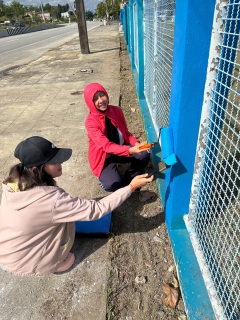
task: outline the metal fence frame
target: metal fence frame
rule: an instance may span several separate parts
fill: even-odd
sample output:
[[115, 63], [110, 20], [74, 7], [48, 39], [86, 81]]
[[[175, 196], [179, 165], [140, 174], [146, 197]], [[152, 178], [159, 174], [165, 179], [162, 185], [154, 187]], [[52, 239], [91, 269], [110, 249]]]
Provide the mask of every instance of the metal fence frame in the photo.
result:
[[[184, 301], [189, 319], [223, 319], [236, 320], [236, 312], [226, 312], [210, 281], [209, 274], [203, 267], [205, 261], [199, 246], [194, 235], [194, 225], [189, 222], [193, 216], [193, 199], [199, 172], [199, 160], [202, 155], [200, 151], [196, 156], [196, 148], [201, 142], [203, 133], [200, 129], [204, 127], [201, 123], [206, 122], [206, 110], [209, 99], [209, 91], [213, 86], [210, 81], [219, 61], [219, 57], [209, 54], [209, 49], [218, 47], [220, 30], [216, 28], [216, 24], [221, 24], [226, 1], [220, 0], [192, 0], [176, 0], [174, 20], [173, 54], [172, 59], [165, 69], [158, 69], [162, 72], [170, 72], [169, 95], [157, 121], [156, 116], [164, 86], [157, 74], [156, 66], [161, 58], [158, 49], [164, 51], [164, 40], [160, 39], [163, 34], [161, 30], [162, 27], [158, 20], [161, 13], [161, 6], [168, 9], [173, 0], [131, 0], [125, 7], [125, 13], [129, 20], [128, 22], [129, 28], [124, 28], [124, 35], [129, 54], [141, 109], [149, 141], [157, 141], [159, 128], [167, 124], [173, 129], [174, 149], [178, 159], [178, 163], [157, 179], [160, 194], [165, 210], [165, 215], [169, 236], [171, 241]], [[152, 160], [155, 167], [161, 158], [161, 148], [157, 146], [153, 148]], [[215, 87], [215, 95], [227, 97], [227, 90], [221, 92]], [[240, 7], [239, 0], [229, 0], [228, 4], [236, 4]], [[239, 19], [239, 9], [234, 15]], [[171, 45], [168, 45], [167, 50], [171, 50]], [[134, 9], [135, 21], [132, 15]], [[134, 46], [140, 50], [133, 50]], [[153, 21], [149, 18], [154, 16]]]

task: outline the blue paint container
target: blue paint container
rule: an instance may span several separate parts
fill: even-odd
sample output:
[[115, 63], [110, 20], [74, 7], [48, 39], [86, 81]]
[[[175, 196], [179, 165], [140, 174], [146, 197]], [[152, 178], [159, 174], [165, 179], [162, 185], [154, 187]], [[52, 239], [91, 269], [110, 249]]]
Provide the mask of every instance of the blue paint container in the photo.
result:
[[111, 228], [111, 224], [112, 212], [108, 213], [108, 214], [97, 220], [87, 221], [77, 221], [76, 224], [76, 233], [87, 234], [106, 234], [110, 233]]

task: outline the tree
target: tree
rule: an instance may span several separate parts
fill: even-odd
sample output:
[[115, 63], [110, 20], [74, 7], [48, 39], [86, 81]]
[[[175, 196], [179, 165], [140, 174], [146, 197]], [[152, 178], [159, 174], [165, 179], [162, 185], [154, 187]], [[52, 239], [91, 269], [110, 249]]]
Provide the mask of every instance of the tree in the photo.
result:
[[[4, 10], [4, 5], [3, 0], [0, 0], [0, 17], [3, 17], [5, 13]], [[5, 21], [4, 19], [3, 22]]]
[[8, 17], [8, 19], [11, 19], [12, 18], [12, 14], [11, 10], [10, 5], [4, 5], [1, 15], [4, 15]]
[[110, 15], [114, 17], [116, 19], [118, 19], [120, 12], [120, 8], [121, 0], [115, 0], [112, 4], [111, 12]]
[[48, 3], [44, 5], [43, 8], [44, 11], [48, 11], [50, 14], [52, 6]]
[[3, 17], [1, 14], [0, 19], [0, 23], [5, 23], [3, 22], [8, 21], [9, 18], [8, 17], [3, 15]]
[[62, 11], [60, 12], [67, 12], [69, 9], [69, 5], [67, 4], [62, 6], [61, 5], [61, 9]]
[[38, 12], [39, 11], [39, 7], [34, 6], [30, 5], [29, 7], [28, 5], [28, 11], [32, 12], [32, 13], [37, 11]]
[[6, 11], [6, 15], [10, 17], [8, 18], [13, 18], [13, 20], [17, 22], [21, 20], [22, 19], [24, 15], [27, 10], [27, 8], [21, 4], [15, 1], [14, 1], [9, 5], [7, 5], [5, 9]]
[[102, 2], [97, 5], [96, 10], [97, 16], [100, 18], [104, 18], [105, 16], [108, 20], [110, 16], [111, 16], [115, 18], [119, 16], [120, 6], [121, 0], [105, 0], [105, 2]]
[[[35, 12], [32, 16], [33, 21], [34, 21], [38, 24], [40, 24], [42, 22], [42, 18], [37, 14]], [[39, 9], [39, 7], [37, 11], [38, 13]]]
[[96, 9], [97, 17], [100, 18], [104, 18], [106, 15], [106, 4], [102, 2], [101, 2], [97, 5]]
[[[51, 9], [50, 13], [51, 17], [53, 17], [55, 19], [59, 19], [59, 10], [58, 6], [52, 6]], [[60, 16], [61, 18], [61, 13]]]
[[28, 15], [26, 17], [25, 15], [23, 21], [29, 26], [31, 26], [32, 22], [32, 18]]
[[94, 16], [93, 12], [89, 10], [85, 12], [86, 19], [88, 20], [92, 20]]

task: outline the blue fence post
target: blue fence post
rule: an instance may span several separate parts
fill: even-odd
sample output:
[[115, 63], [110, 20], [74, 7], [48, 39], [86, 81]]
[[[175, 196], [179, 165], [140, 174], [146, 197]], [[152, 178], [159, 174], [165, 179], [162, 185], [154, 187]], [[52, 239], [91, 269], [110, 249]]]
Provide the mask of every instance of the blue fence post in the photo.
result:
[[133, 4], [135, 0], [130, 0], [129, 3], [129, 20], [130, 38], [130, 49], [129, 53], [131, 54], [130, 59], [132, 70], [135, 70], [134, 57], [134, 23], [133, 8]]
[[138, 76], [136, 80], [137, 92], [139, 99], [142, 99], [144, 96], [144, 43], [143, 16], [143, 0], [136, 0], [137, 4], [138, 30], [137, 40], [138, 42]]
[[124, 37], [126, 45], [127, 47], [128, 43], [128, 12], [127, 5], [125, 5], [124, 10], [124, 21], [123, 19], [124, 23]]
[[176, 1], [173, 60], [171, 94], [170, 104], [169, 125], [173, 130], [174, 151], [178, 158], [178, 163], [166, 172], [165, 189], [165, 214], [167, 226], [173, 249], [175, 260], [177, 266], [181, 284], [183, 296], [188, 313], [189, 319], [214, 319], [214, 314], [202, 276], [195, 256], [185, 224], [183, 220], [183, 215], [188, 213], [191, 187], [196, 149], [203, 98], [211, 37], [214, 11], [215, 5], [215, 0], [201, 1], [195, 0]]
[[127, 14], [127, 34], [128, 34], [127, 36], [128, 40], [127, 44], [127, 48], [129, 55], [131, 52], [131, 19], [130, 10], [130, 6], [129, 2], [126, 6]]
[[121, 9], [122, 11], [122, 22], [123, 34], [125, 42], [127, 45], [126, 34], [126, 9], [125, 7]]

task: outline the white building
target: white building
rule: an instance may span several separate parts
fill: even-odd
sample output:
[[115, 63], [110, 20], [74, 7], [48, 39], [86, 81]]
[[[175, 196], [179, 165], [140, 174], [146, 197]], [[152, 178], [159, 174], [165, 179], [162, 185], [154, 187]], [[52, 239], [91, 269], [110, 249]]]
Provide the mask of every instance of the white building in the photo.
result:
[[61, 17], [64, 18], [69, 18], [69, 12], [67, 11], [68, 12], [61, 13]]

